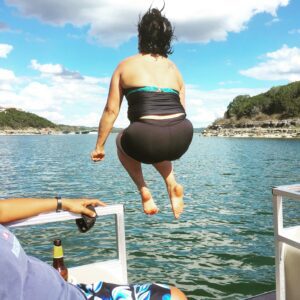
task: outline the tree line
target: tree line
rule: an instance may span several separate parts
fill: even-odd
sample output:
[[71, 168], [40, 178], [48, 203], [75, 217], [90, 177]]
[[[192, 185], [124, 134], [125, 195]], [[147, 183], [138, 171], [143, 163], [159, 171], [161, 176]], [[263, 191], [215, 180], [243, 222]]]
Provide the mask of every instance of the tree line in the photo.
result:
[[39, 128], [37, 129], [46, 128], [55, 128], [58, 126], [57, 125], [48, 120], [37, 115], [32, 113], [21, 111], [12, 107], [0, 112], [0, 128], [22, 129], [31, 127], [32, 128]]
[[228, 106], [224, 116], [225, 119], [234, 118], [239, 119], [243, 117], [252, 118], [260, 114], [268, 115], [268, 116], [276, 114], [280, 115], [283, 118], [300, 117], [300, 80], [283, 86], [277, 86], [272, 88], [268, 91], [264, 93], [254, 96], [244, 95], [240, 95], [234, 98], [232, 102]]
[[[60, 124], [56, 124], [48, 120], [33, 113], [27, 112], [14, 108], [8, 108], [0, 112], [0, 129], [10, 129], [17, 130], [31, 128], [41, 129], [46, 128], [51, 128], [58, 131], [67, 132], [65, 133], [73, 132], [92, 131], [97, 130], [97, 127], [77, 126], [66, 125]], [[118, 131], [118, 129], [114, 127], [113, 131]]]

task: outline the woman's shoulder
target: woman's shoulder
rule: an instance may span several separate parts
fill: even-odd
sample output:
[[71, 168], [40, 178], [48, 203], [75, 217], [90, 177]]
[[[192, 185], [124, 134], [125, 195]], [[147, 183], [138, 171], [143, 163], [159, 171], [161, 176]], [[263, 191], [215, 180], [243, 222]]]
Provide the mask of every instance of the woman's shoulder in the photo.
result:
[[183, 80], [182, 77], [181, 73], [175, 62], [174, 62], [168, 58], [167, 59], [168, 67], [173, 70], [181, 82]]
[[126, 65], [134, 63], [138, 61], [139, 57], [139, 55], [137, 54], [135, 55], [134, 55], [124, 58], [119, 64], [120, 67], [126, 66]]
[[[146, 61], [147, 63], [147, 59], [140, 54], [139, 53], [125, 58], [119, 63], [120, 68], [121, 67], [126, 66], [131, 64], [135, 64], [138, 63], [138, 64], [142, 63]], [[161, 61], [161, 63], [166, 64], [170, 67], [174, 68], [174, 69], [178, 70], [178, 69], [176, 65], [173, 61], [168, 58], [164, 57], [160, 57]], [[149, 61], [148, 62], [149, 64]], [[157, 64], [157, 61], [156, 62]]]
[[136, 61], [136, 55], [135, 55], [125, 58], [121, 61], [119, 63], [116, 68], [114, 72], [114, 74], [122, 74], [128, 70], [129, 69], [133, 67]]
[[174, 62], [169, 58], [164, 58], [166, 59], [166, 63], [171, 67], [177, 70], [178, 70], [178, 68], [175, 62]]

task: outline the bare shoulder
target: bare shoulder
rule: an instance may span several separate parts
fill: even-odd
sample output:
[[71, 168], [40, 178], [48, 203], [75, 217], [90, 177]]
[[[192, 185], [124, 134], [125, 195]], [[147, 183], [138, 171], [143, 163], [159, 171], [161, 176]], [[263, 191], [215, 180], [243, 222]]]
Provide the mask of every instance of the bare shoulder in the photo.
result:
[[169, 59], [167, 59], [168, 67], [173, 69], [178, 79], [181, 84], [183, 83], [183, 78], [179, 69], [175, 63]]
[[131, 64], [137, 62], [138, 58], [138, 55], [137, 54], [126, 58], [120, 62], [117, 68], [123, 69], [122, 68], [126, 67]]
[[174, 68], [177, 69], [177, 67], [175, 63], [171, 60], [169, 58], [165, 58], [167, 63], [170, 68]]

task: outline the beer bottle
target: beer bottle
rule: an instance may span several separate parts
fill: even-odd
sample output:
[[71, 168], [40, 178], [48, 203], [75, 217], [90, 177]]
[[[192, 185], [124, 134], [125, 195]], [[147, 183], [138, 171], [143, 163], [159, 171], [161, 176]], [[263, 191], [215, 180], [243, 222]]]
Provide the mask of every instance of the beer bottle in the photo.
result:
[[68, 277], [68, 270], [64, 264], [63, 250], [61, 241], [60, 239], [56, 239], [53, 243], [54, 244], [53, 253], [53, 267], [60, 273], [63, 278], [67, 281]]

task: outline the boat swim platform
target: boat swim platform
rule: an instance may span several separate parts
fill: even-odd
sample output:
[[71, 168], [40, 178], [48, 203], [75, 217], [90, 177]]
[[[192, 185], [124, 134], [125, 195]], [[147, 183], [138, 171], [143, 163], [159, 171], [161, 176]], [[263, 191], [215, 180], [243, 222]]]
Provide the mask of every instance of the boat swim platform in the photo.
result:
[[[95, 207], [97, 218], [101, 218], [102, 216], [113, 215], [115, 216], [116, 235], [117, 247], [117, 259], [106, 260], [94, 262], [96, 263], [82, 265], [75, 267], [68, 267], [69, 277], [69, 281], [74, 284], [79, 283], [91, 284], [101, 280], [118, 284], [128, 284], [127, 271], [126, 246], [125, 239], [124, 207], [120, 204], [116, 205], [112, 205], [97, 207]], [[80, 215], [65, 211], [61, 212], [45, 213], [37, 216], [9, 223], [4, 226], [11, 227], [11, 228], [16, 227], [29, 226], [71, 220], [80, 218]]]

